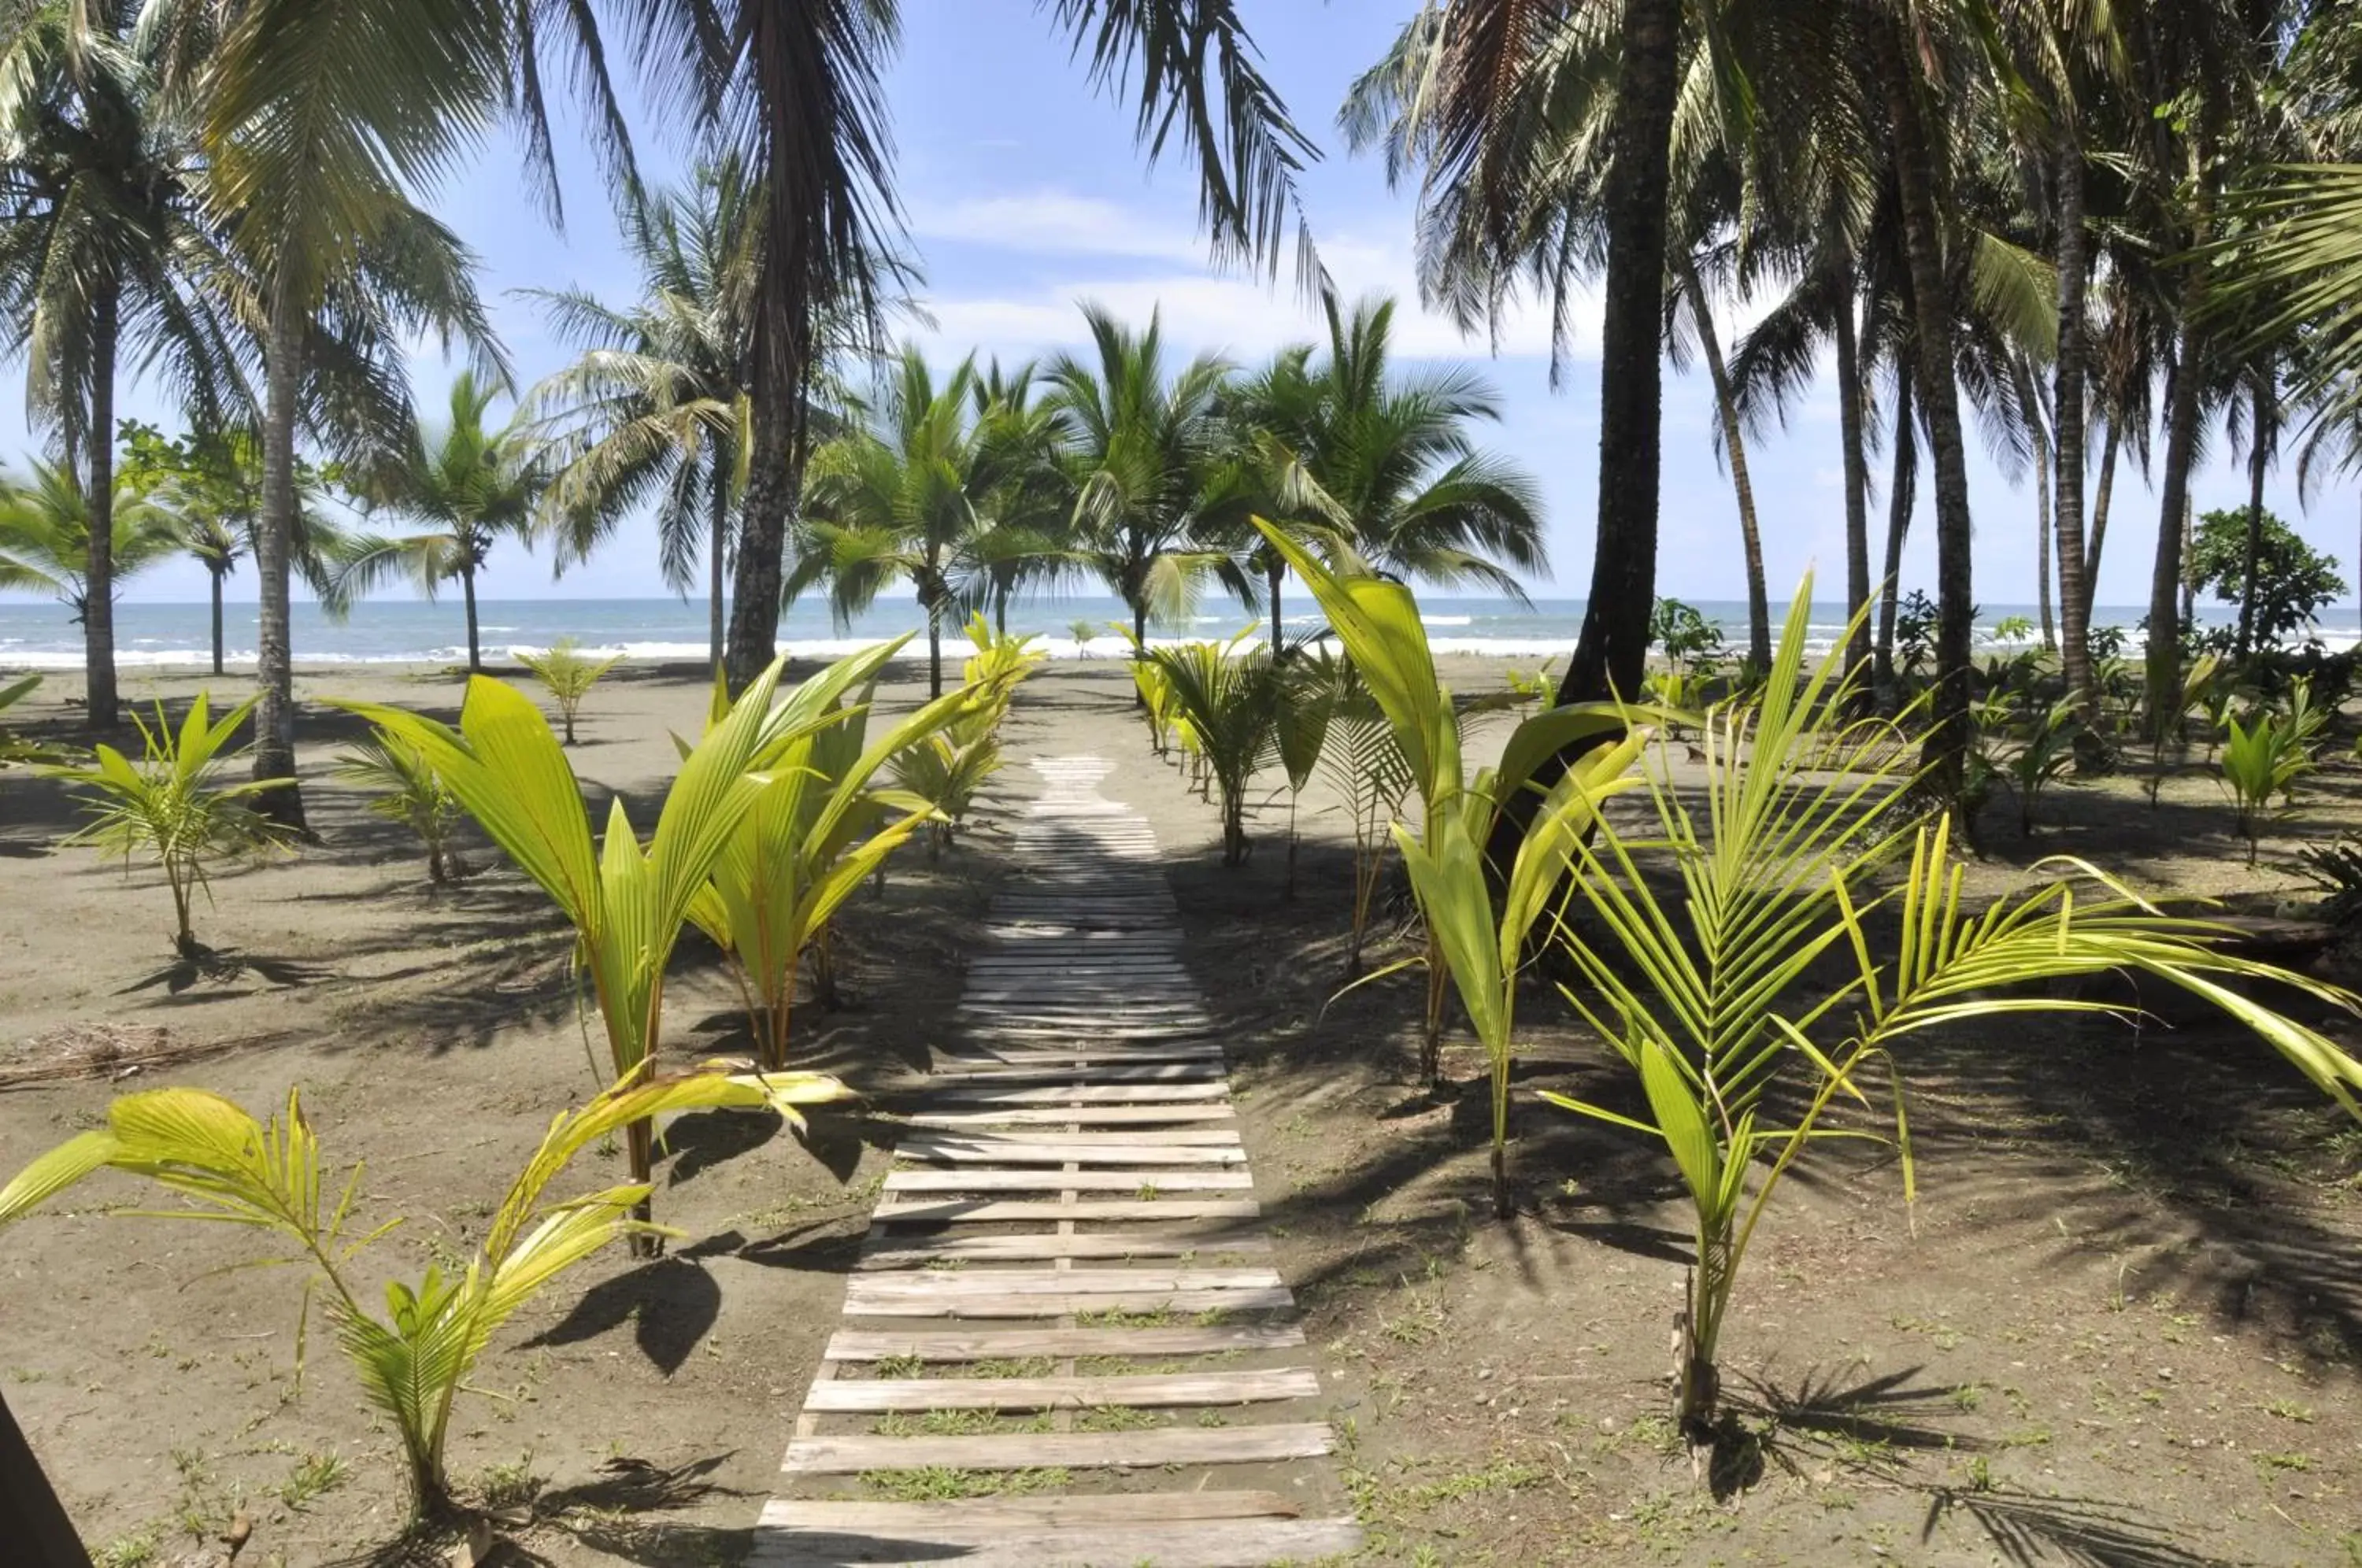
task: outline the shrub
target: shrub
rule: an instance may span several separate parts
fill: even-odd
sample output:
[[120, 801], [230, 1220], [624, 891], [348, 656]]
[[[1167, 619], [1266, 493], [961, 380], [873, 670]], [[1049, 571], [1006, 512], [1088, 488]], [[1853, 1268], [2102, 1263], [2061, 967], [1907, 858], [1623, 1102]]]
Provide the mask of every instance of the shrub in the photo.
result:
[[207, 692], [199, 692], [177, 731], [158, 703], [153, 725], [133, 713], [143, 741], [143, 759], [136, 766], [113, 745], [98, 744], [89, 765], [54, 764], [45, 771], [84, 787], [94, 820], [68, 840], [154, 861], [163, 873], [173, 899], [176, 924], [173, 946], [186, 957], [202, 952], [192, 929], [192, 903], [200, 889], [210, 897], [208, 865], [257, 851], [281, 840], [284, 831], [245, 804], [258, 792], [285, 784], [281, 779], [218, 782], [223, 749], [255, 704], [252, 699], [212, 721]]
[[411, 829], [426, 851], [430, 880], [438, 886], [455, 882], [468, 874], [454, 844], [466, 811], [415, 745], [381, 727], [374, 729], [370, 738], [339, 757], [335, 776], [374, 792], [368, 807], [374, 813]]
[[111, 1167], [157, 1183], [182, 1202], [143, 1212], [153, 1218], [223, 1221], [249, 1228], [291, 1250], [281, 1260], [308, 1268], [305, 1300], [321, 1299], [366, 1399], [391, 1421], [403, 1453], [416, 1513], [433, 1518], [454, 1511], [444, 1457], [453, 1404], [499, 1329], [562, 1274], [623, 1236], [659, 1233], [634, 1214], [648, 1197], [645, 1181], [551, 1201], [546, 1190], [584, 1147], [657, 1115], [712, 1106], [770, 1107], [801, 1130], [797, 1106], [841, 1098], [838, 1081], [813, 1074], [760, 1078], [710, 1073], [657, 1080], [639, 1074], [556, 1119], [492, 1217], [484, 1240], [463, 1270], [431, 1264], [415, 1283], [390, 1283], [383, 1314], [366, 1307], [354, 1257], [392, 1225], [355, 1234], [361, 1167], [334, 1180], [295, 1091], [267, 1126], [216, 1094], [178, 1087], [120, 1097], [110, 1105], [106, 1129], [84, 1132], [34, 1162], [0, 1191], [0, 1226], [6, 1226], [96, 1170]]
[[1241, 651], [1235, 644], [1198, 643], [1149, 649], [1143, 661], [1155, 669], [1172, 715], [1184, 723], [1219, 798], [1223, 840], [1223, 864], [1232, 867], [1245, 863], [1248, 843], [1243, 825], [1244, 801], [1252, 777], [1272, 740], [1281, 699], [1278, 675], [1267, 648]]
[[1616, 1104], [1551, 1094], [1559, 1106], [1657, 1140], [1669, 1154], [1691, 1209], [1694, 1250], [1677, 1337], [1677, 1416], [1693, 1440], [1710, 1436], [1719, 1415], [1718, 1339], [1749, 1243], [1791, 1171], [1827, 1140], [1882, 1137], [1874, 1128], [1830, 1124], [1839, 1100], [1871, 1109], [1873, 1073], [1891, 1077], [1896, 1088], [1884, 1113], [1901, 1152], [1906, 1200], [1916, 1193], [1900, 1076], [1901, 1053], [1925, 1030], [2033, 1011], [2116, 1012], [2130, 1010], [2070, 993], [2058, 983], [2134, 970], [2187, 988], [2254, 1029], [2348, 1110], [2362, 1117], [2362, 1066], [2312, 1029], [2270, 1010], [2224, 982], [2266, 977], [2350, 1011], [2356, 999], [2334, 988], [2235, 955], [2204, 921], [2169, 918], [2089, 865], [2056, 859], [2062, 878], [1976, 907], [1964, 900], [1966, 870], [1951, 856], [1947, 819], [1926, 826], [1908, 808], [1917, 756], [1891, 721], [1839, 719], [1857, 706], [1831, 660], [1803, 675], [1811, 581], [1794, 601], [1760, 704], [1708, 715], [1705, 801], [1675, 788], [1661, 760], [1650, 767], [1651, 821], [1628, 832], [1605, 817], [1576, 846], [1575, 900], [1584, 918], [1559, 922], [1555, 936], [1577, 978], [1562, 994], [1635, 1077], [1647, 1119]]
[[1678, 670], [1686, 670], [1719, 650], [1724, 644], [1720, 632], [1697, 609], [1676, 598], [1660, 598], [1653, 603], [1650, 623], [1650, 646], [1661, 649], [1669, 664]]
[[2274, 797], [2288, 798], [2296, 780], [2314, 767], [2310, 749], [2311, 733], [2303, 720], [2310, 716], [2317, 728], [2318, 715], [2281, 714], [2261, 710], [2249, 715], [2248, 723], [2231, 717], [2220, 760], [2223, 785], [2234, 802], [2237, 829], [2248, 843], [2248, 865], [2255, 866], [2261, 823], [2271, 812]]
[[521, 663], [542, 681], [560, 708], [564, 745], [570, 746], [576, 743], [576, 721], [582, 703], [593, 685], [620, 661], [620, 655], [599, 660], [582, 655], [574, 638], [560, 638], [539, 656], [520, 650], [516, 656]]
[[[2312, 624], [2320, 607], [2343, 596], [2346, 590], [2334, 558], [2314, 550], [2268, 510], [2261, 516], [2255, 581], [2253, 624], [2255, 646], [2273, 647]], [[2185, 563], [2186, 578], [2218, 603], [2239, 604], [2246, 591], [2246, 545], [2251, 513], [2241, 509], [2209, 511], [2199, 517]], [[2235, 639], [2235, 627], [2224, 626], [2208, 633], [2207, 641], [2220, 648], [2228, 648]]]

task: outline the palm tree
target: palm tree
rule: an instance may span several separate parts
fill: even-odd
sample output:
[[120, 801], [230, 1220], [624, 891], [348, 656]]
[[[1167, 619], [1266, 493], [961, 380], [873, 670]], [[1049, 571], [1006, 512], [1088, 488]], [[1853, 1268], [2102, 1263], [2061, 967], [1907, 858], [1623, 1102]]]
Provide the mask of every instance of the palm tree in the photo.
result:
[[1470, 427], [1500, 417], [1498, 398], [1477, 376], [1459, 368], [1406, 376], [1389, 368], [1393, 300], [1363, 300], [1345, 317], [1332, 295], [1323, 299], [1329, 343], [1311, 377], [1319, 396], [1319, 420], [1305, 462], [1322, 500], [1321, 513], [1356, 557], [1385, 574], [1447, 586], [1474, 585], [1523, 602], [1524, 590], [1510, 569], [1537, 575], [1548, 571], [1538, 486], [1518, 469], [1475, 447]]
[[431, 436], [414, 436], [401, 461], [370, 480], [365, 493], [369, 503], [428, 525], [424, 532], [396, 536], [365, 536], [352, 539], [335, 564], [323, 605], [339, 614], [392, 576], [409, 576], [430, 601], [442, 583], [457, 579], [463, 590], [469, 669], [481, 672], [476, 582], [495, 544], [503, 536], [530, 540], [535, 511], [548, 481], [517, 425], [489, 432], [483, 417], [498, 392], [496, 384], [463, 370], [450, 388], [447, 423]]
[[[873, 322], [898, 215], [880, 79], [900, 31], [898, 0], [654, 0], [635, 11], [635, 38], [680, 40], [683, 57], [647, 61], [659, 111], [719, 128], [764, 194], [755, 309], [749, 457], [726, 661], [734, 683], [747, 679], [771, 659], [785, 571], [784, 552], [809, 441], [808, 394], [823, 352], [822, 321]], [[1318, 262], [1302, 233], [1295, 175], [1313, 152], [1266, 78], [1232, 0], [1041, 0], [1057, 27], [1071, 39], [1094, 86], [1134, 107], [1136, 139], [1153, 158], [1170, 147], [1197, 171], [1202, 217], [1218, 254], [1274, 264], [1292, 217], [1297, 218], [1299, 271], [1311, 278]]]
[[202, 173], [191, 125], [168, 108], [132, 28], [141, 7], [131, 0], [89, 0], [86, 5], [39, 4], [19, 8], [0, 35], [0, 75], [12, 84], [0, 103], [0, 357], [28, 359], [28, 412], [33, 425], [52, 434], [82, 492], [94, 498], [86, 559], [75, 571], [91, 588], [84, 619], [86, 718], [94, 727], [113, 724], [117, 715], [112, 608], [115, 423], [119, 361], [160, 368], [164, 387], [203, 422], [215, 422], [238, 396], [238, 355], [210, 282], [224, 266], [216, 236], [202, 209]]
[[514, 53], [530, 43], [516, 25], [527, 8], [481, 0], [348, 0], [329, 7], [304, 0], [247, 0], [241, 6], [161, 6], [155, 33], [169, 90], [187, 94], [201, 122], [209, 210], [237, 252], [242, 283], [236, 308], [262, 346], [261, 504], [253, 543], [259, 599], [254, 775], [292, 781], [263, 795], [260, 808], [300, 829], [304, 812], [294, 777], [294, 721], [289, 610], [299, 435], [381, 434], [408, 418], [403, 340], [430, 330], [465, 340], [479, 363], [498, 361], [470, 277], [471, 259], [450, 231], [416, 208], [405, 193], [439, 176], [506, 101]]
[[[252, 432], [242, 428], [215, 430], [169, 440], [150, 425], [125, 425], [127, 452], [120, 469], [160, 497], [178, 518], [181, 549], [205, 568], [209, 578], [212, 670], [221, 675], [225, 665], [225, 585], [240, 560], [252, 554], [260, 495], [259, 448]], [[319, 508], [326, 479], [315, 466], [299, 461], [297, 530], [292, 551], [293, 569], [317, 595], [326, 592], [331, 578], [331, 564], [347, 545], [342, 532]]]
[[623, 218], [625, 247], [641, 273], [641, 296], [628, 306], [613, 306], [584, 291], [527, 292], [543, 302], [555, 330], [581, 352], [576, 363], [535, 385], [522, 404], [552, 475], [543, 511], [557, 529], [559, 568], [587, 556], [621, 521], [653, 502], [660, 563], [668, 586], [686, 595], [701, 547], [708, 569], [710, 662], [719, 666], [724, 652], [728, 556], [741, 488], [745, 435], [754, 389], [750, 373], [759, 193], [749, 190], [738, 161], [728, 157], [699, 167], [686, 188], [627, 202]]
[[895, 582], [908, 581], [926, 616], [931, 696], [943, 695], [942, 632], [945, 621], [962, 617], [991, 594], [993, 565], [1022, 559], [1026, 547], [1017, 531], [997, 526], [988, 414], [978, 414], [974, 395], [977, 378], [972, 357], [938, 385], [922, 352], [906, 347], [890, 365], [876, 397], [855, 404], [855, 428], [818, 447], [807, 472], [800, 559], [786, 581], [789, 598], [823, 580], [829, 585], [831, 610], [843, 625]]
[[29, 485], [0, 471], [0, 588], [50, 594], [71, 610], [75, 623], [86, 625], [101, 602], [111, 598], [125, 580], [173, 556], [181, 546], [180, 519], [132, 474], [116, 475], [112, 505], [104, 509], [111, 536], [105, 556], [111, 569], [103, 580], [89, 574], [90, 534], [99, 524], [75, 473], [63, 463], [33, 458]]
[[1205, 580], [1212, 577], [1252, 608], [1255, 586], [1237, 557], [1220, 546], [1209, 519], [1228, 512], [1240, 493], [1220, 412], [1231, 369], [1225, 359], [1204, 354], [1169, 373], [1159, 316], [1136, 333], [1097, 305], [1083, 308], [1096, 353], [1090, 360], [1062, 354], [1047, 370], [1048, 408], [1060, 431], [1073, 496], [1072, 557], [1131, 609], [1135, 639], [1144, 640], [1149, 624], [1183, 614]]

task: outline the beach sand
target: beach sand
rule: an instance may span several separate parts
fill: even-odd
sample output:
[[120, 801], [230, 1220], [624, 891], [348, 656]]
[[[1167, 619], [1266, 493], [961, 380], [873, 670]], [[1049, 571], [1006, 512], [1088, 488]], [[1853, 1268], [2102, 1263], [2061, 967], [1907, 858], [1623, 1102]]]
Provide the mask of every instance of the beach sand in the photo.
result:
[[[986, 816], [938, 866], [908, 852], [844, 920], [844, 1008], [799, 1011], [800, 1061], [882, 1092], [945, 1039], [966, 933], [1006, 867], [1003, 821], [1039, 786], [1024, 758], [1093, 752], [1115, 765], [1105, 787], [1155, 825], [1187, 918], [1189, 959], [1231, 1032], [1253, 1165], [1352, 1448], [1346, 1461], [1383, 1562], [1865, 1561], [1872, 1545], [1916, 1542], [1938, 1486], [1973, 1498], [1972, 1454], [2008, 1498], [2077, 1497], [2158, 1539], [2246, 1562], [2331, 1562], [2362, 1497], [2362, 1200], [2334, 1121], [2268, 1054], [2213, 1024], [2141, 1035], [2051, 1021], [1931, 1042], [1911, 1066], [1924, 1200], [1913, 1226], [1882, 1150], [1830, 1160], [1765, 1229], [1725, 1348], [1771, 1403], [1853, 1390], [1848, 1414], [1788, 1414], [1800, 1461], [1727, 1507], [1710, 1500], [1666, 1448], [1661, 1378], [1684, 1239], [1659, 1154], [1636, 1139], [1523, 1102], [1515, 1158], [1527, 1214], [1501, 1227], [1484, 1198], [1482, 1056], [1460, 1041], [1447, 1066], [1473, 1092], [1439, 1103], [1409, 1081], [1419, 978], [1401, 974], [1340, 997], [1351, 853], [1325, 784], [1298, 803], [1297, 896], [1284, 897], [1286, 791], [1259, 787], [1250, 864], [1222, 868], [1215, 812], [1147, 747], [1120, 662], [1056, 663], [1022, 689]], [[79, 819], [66, 790], [17, 772], [0, 784], [0, 1166], [8, 1170], [100, 1118], [111, 1093], [170, 1082], [211, 1088], [266, 1114], [295, 1087], [331, 1160], [365, 1163], [363, 1213], [407, 1220], [375, 1254], [386, 1275], [466, 1253], [541, 1127], [595, 1084], [563, 933], [543, 897], [478, 842], [463, 885], [436, 891], [412, 843], [328, 773], [352, 725], [317, 705], [331, 695], [390, 701], [452, 718], [461, 685], [445, 669], [346, 666], [301, 671], [304, 796], [320, 844], [217, 874], [197, 932], [222, 957], [204, 973], [175, 964], [161, 883], [57, 842]], [[656, 1210], [689, 1237], [654, 1264], [611, 1253], [552, 1292], [502, 1336], [453, 1426], [451, 1468], [465, 1480], [524, 1472], [548, 1485], [532, 1549], [555, 1564], [734, 1562], [836, 1310], [891, 1132], [858, 1111], [815, 1117], [811, 1149], [742, 1115], [679, 1123]], [[101, 1214], [134, 1189], [111, 1178], [0, 1237], [0, 1387], [94, 1545], [154, 1539], [161, 1562], [242, 1506], [257, 1521], [247, 1562], [334, 1562], [392, 1538], [403, 1507], [392, 1453], [324, 1339], [294, 1387], [297, 1280], [284, 1271], [216, 1272], [259, 1254], [248, 1234]], [[1977, 887], [1997, 889], [2044, 853], [2086, 854], [2152, 888], [2273, 904], [2295, 885], [2282, 867], [2249, 872], [2214, 783], [2193, 767], [2150, 809], [2130, 778], [2053, 790], [2031, 843], [1996, 805]], [[700, 669], [624, 666], [589, 698], [573, 761], [596, 804], [620, 792], [642, 831], [707, 698]], [[1540, 986], [1524, 1006], [1520, 1080], [1635, 1106], [1610, 1058]], [[726, 975], [692, 938], [668, 992], [668, 1048], [691, 1056], [732, 1043], [738, 1002]], [[2361, 822], [2362, 773], [2340, 766], [2312, 783], [2277, 852]], [[127, 701], [243, 694], [245, 678], [127, 671]], [[1955, 1506], [1911, 1562], [1987, 1562], [1992, 1541]], [[75, 682], [54, 676], [17, 716], [64, 734]], [[1451, 658], [1445, 676], [1463, 696], [1500, 685], [1505, 661]], [[347, 1462], [342, 1483], [309, 1497], [294, 1477], [325, 1455]], [[1372, 963], [1404, 956], [1394, 888]], [[911, 665], [880, 692], [892, 712], [924, 696]], [[578, 1185], [621, 1179], [620, 1160], [590, 1154]]]

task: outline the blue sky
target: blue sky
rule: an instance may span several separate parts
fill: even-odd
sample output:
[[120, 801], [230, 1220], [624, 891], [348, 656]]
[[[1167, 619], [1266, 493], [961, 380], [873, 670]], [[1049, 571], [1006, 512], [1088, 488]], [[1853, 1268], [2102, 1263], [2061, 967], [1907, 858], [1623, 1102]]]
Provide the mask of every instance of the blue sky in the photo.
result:
[[[1290, 282], [1210, 271], [1195, 224], [1195, 193], [1182, 166], [1144, 172], [1125, 112], [1094, 94], [1029, 0], [905, 0], [905, 45], [888, 82], [903, 201], [935, 328], [912, 334], [944, 361], [974, 348], [1015, 361], [1074, 345], [1081, 334], [1076, 301], [1090, 298], [1137, 318], [1159, 304], [1176, 347], [1219, 350], [1249, 363], [1311, 333], [1318, 314]], [[1252, 0], [1244, 6], [1283, 95], [1327, 155], [1303, 181], [1309, 215], [1330, 273], [1348, 295], [1383, 289], [1403, 298], [1396, 333], [1403, 353], [1477, 362], [1502, 396], [1507, 414], [1487, 441], [1533, 473], [1544, 494], [1553, 579], [1532, 584], [1537, 595], [1580, 596], [1588, 574], [1596, 469], [1596, 312], [1577, 310], [1573, 362], [1559, 392], [1551, 390], [1540, 313], [1523, 309], [1503, 326], [1497, 344], [1462, 341], [1447, 320], [1417, 309], [1412, 259], [1413, 197], [1388, 191], [1379, 161], [1346, 153], [1332, 120], [1351, 77], [1379, 54], [1408, 1]], [[635, 280], [615, 246], [602, 181], [579, 149], [566, 160], [569, 226], [560, 234], [541, 221], [525, 195], [514, 145], [497, 137], [466, 174], [428, 199], [482, 256], [482, 288], [524, 383], [567, 359], [519, 288], [578, 285], [624, 300]], [[1825, 599], [1842, 590], [1842, 522], [1834, 389], [1823, 384], [1789, 422], [1749, 449], [1774, 601], [1814, 567]], [[1730, 486], [1711, 448], [1712, 408], [1702, 370], [1668, 375], [1660, 591], [1693, 599], [1738, 598], [1744, 584]], [[1986, 605], [2032, 601], [2035, 503], [2028, 480], [2011, 481], [1980, 449], [1971, 455], [1978, 599]], [[553, 582], [546, 563], [504, 546], [482, 590], [489, 598], [644, 596], [657, 585], [651, 530], [633, 525], [605, 554]], [[2119, 477], [2101, 602], [2145, 602], [2157, 503], [2129, 466]], [[2334, 484], [2301, 514], [2290, 480], [2273, 484], [2273, 506], [2351, 569], [2356, 546], [2354, 484]], [[204, 576], [193, 563], [160, 568], [133, 582], [126, 598], [169, 602], [202, 598]], [[2239, 502], [2245, 480], [2219, 449], [2193, 488], [2200, 509]], [[10, 366], [0, 402], [0, 454], [24, 451], [20, 369]], [[1933, 585], [1924, 493], [1904, 582]], [[439, 405], [448, 371], [429, 354], [417, 366], [422, 404]], [[658, 169], [676, 166], [685, 149], [644, 125], [644, 151]], [[137, 388], [128, 413], [172, 423]], [[1882, 498], [1873, 509], [1873, 551], [1883, 525]], [[240, 574], [231, 591], [250, 599], [251, 574]]]

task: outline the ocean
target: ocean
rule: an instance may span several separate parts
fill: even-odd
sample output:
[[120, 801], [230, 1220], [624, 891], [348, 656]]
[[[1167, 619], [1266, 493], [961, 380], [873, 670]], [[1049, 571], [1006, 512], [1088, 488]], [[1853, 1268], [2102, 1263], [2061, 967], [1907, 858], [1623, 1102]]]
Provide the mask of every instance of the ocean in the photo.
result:
[[[480, 632], [487, 658], [505, 658], [513, 647], [536, 651], [567, 635], [590, 650], [642, 660], [702, 661], [707, 655], [707, 612], [703, 602], [652, 599], [480, 601]], [[292, 637], [298, 663], [448, 663], [464, 658], [464, 619], [455, 595], [438, 602], [396, 600], [366, 602], [341, 624], [304, 602], [292, 607]], [[1421, 595], [1422, 615], [1437, 652], [1531, 658], [1561, 657], [1573, 648], [1584, 608], [1581, 599], [1539, 599], [1527, 605], [1501, 599]], [[118, 661], [123, 667], [204, 665], [210, 659], [210, 614], [206, 604], [125, 602], [116, 608]], [[1115, 657], [1125, 645], [1109, 623], [1130, 624], [1129, 613], [1113, 598], [1076, 595], [1019, 603], [1009, 613], [1011, 631], [1039, 635], [1053, 657]], [[822, 606], [798, 604], [781, 620], [780, 646], [800, 656], [831, 656], [924, 626], [915, 604], [900, 595], [840, 628]], [[80, 668], [83, 657], [80, 630], [59, 604], [0, 602], [0, 669]], [[1229, 603], [1208, 601], [1185, 623], [1152, 628], [1153, 640], [1219, 638], [1268, 623]], [[255, 607], [226, 606], [227, 662], [249, 667], [254, 663]], [[2331, 648], [2351, 647], [2362, 637], [2354, 607], [2325, 611], [2317, 635]], [[1731, 639], [1743, 641], [1747, 612], [1739, 601], [1701, 601], [1695, 606]], [[1317, 631], [1322, 624], [1308, 595], [1298, 589], [1282, 602], [1290, 635]], [[1816, 605], [1812, 626], [1815, 651], [1831, 646], [1843, 626], [1842, 604]], [[2143, 608], [2114, 606], [2096, 609], [2094, 624], [2127, 628], [2127, 649], [2136, 648]], [[1999, 648], [1992, 628], [2012, 616], [2034, 617], [2033, 605], [1994, 604], [1980, 610], [1980, 641]], [[2202, 623], [2227, 622], [2235, 613], [2226, 607], [2201, 606]], [[1088, 622], [1096, 634], [1078, 644], [1072, 627]], [[953, 635], [946, 646], [966, 652], [966, 638]]]

